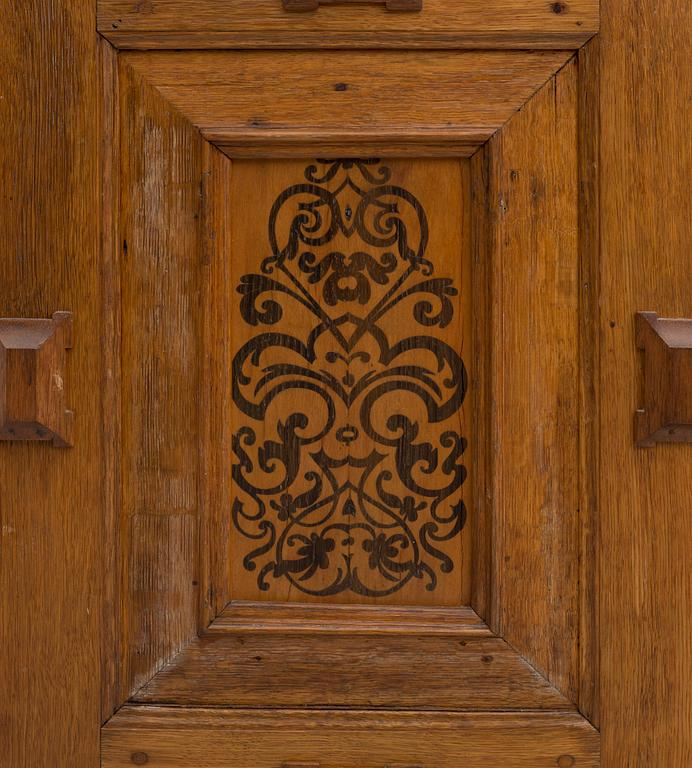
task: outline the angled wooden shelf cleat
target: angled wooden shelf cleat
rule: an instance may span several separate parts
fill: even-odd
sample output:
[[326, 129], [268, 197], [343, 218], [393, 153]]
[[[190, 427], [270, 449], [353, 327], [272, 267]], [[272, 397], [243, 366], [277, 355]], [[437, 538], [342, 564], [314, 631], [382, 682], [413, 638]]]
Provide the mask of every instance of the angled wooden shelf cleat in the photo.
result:
[[659, 442], [692, 442], [692, 319], [672, 318], [660, 318], [656, 312], [638, 312], [636, 316], [636, 347], [643, 352], [643, 399], [642, 408], [638, 409], [635, 416], [635, 436], [638, 447], [650, 447]]
[[55, 312], [51, 319], [0, 318], [0, 441], [52, 441], [55, 447], [68, 447], [72, 446], [73, 412], [65, 408], [65, 350], [72, 347], [72, 316], [70, 312]]

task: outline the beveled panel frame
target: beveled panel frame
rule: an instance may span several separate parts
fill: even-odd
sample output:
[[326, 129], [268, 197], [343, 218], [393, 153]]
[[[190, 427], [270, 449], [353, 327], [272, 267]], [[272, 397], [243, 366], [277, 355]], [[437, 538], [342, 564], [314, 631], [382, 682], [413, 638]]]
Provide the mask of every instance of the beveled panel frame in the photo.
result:
[[[592, 461], [594, 437], [593, 363], [589, 346], [594, 288], [590, 278], [597, 252], [591, 222], [597, 215], [591, 170], [595, 155], [590, 131], [591, 107], [584, 98], [589, 54], [466, 53], [440, 56], [436, 65], [473, 73], [468, 89], [458, 77], [454, 105], [464, 117], [450, 128], [445, 109], [415, 100], [426, 123], [408, 129], [406, 105], [394, 97], [379, 124], [371, 127], [355, 101], [334, 103], [339, 122], [355, 129], [340, 133], [333, 125], [318, 125], [319, 104], [308, 99], [300, 116], [291, 112], [290, 104], [252, 86], [277, 53], [110, 53], [103, 62], [110, 89], [104, 115], [115, 136], [111, 178], [106, 210], [106, 289], [115, 332], [127, 322], [121, 312], [142, 313], [148, 290], [160, 306], [174, 300], [168, 321], [144, 328], [113, 367], [131, 385], [130, 398], [156, 398], [151, 386], [171, 379], [189, 401], [192, 411], [172, 418], [131, 408], [109, 460], [120, 483], [111, 492], [119, 582], [111, 586], [112, 604], [124, 610], [108, 617], [111, 690], [104, 703], [104, 718], [167, 665], [181, 662], [183, 649], [216, 634], [284, 630], [287, 606], [229, 605], [226, 582], [230, 460], [213, 447], [229, 445], [229, 345], [218, 320], [227, 315], [229, 230], [225, 202], [233, 158], [362, 154], [471, 157], [472, 178], [475, 379], [471, 384], [478, 418], [474, 434], [474, 578], [470, 608], [402, 611], [382, 622], [357, 611], [345, 620], [350, 632], [503, 637], [517, 657], [555, 688], [562, 711], [578, 709], [597, 722], [595, 633], [595, 492]], [[184, 246], [169, 239], [169, 252], [185, 269], [160, 284], [158, 257], [146, 254], [162, 218], [186, 229]], [[189, 355], [186, 369], [160, 370], [155, 380], [137, 374], [138, 360], [163, 345], [175, 345], [174, 328]], [[294, 615], [293, 632], [343, 632], [343, 618], [326, 609]], [[247, 109], [271, 114], [268, 121], [236, 109], [237, 122], [229, 122], [229, 87], [237, 94], [247, 86]], [[475, 112], [479, 92], [497, 95], [495, 114]], [[511, 439], [512, 431], [524, 428], [536, 441], [530, 451]], [[527, 257], [545, 290], [534, 294], [523, 261]], [[492, 74], [499, 55], [512, 73], [499, 83]], [[323, 92], [334, 90], [332, 73], [323, 65]], [[312, 66], [313, 54], [292, 54], [294, 64]], [[280, 81], [286, 68], [274, 65], [282, 91], [298, 85]], [[531, 400], [524, 393], [536, 385], [548, 387]], [[130, 275], [118, 265], [135, 264], [133, 247], [140, 262]], [[521, 496], [516, 495], [517, 472], [524, 471]], [[113, 382], [109, 397], [118, 402], [120, 384]], [[515, 389], [516, 375], [522, 375], [527, 390]], [[195, 90], [193, 78], [206, 71], [208, 75]], [[136, 477], [132, 467], [145, 465], [150, 471]], [[167, 197], [166, 184], [175, 184], [176, 196]], [[531, 358], [533, 367], [522, 368], [522, 356]], [[120, 312], [120, 296], [133, 303]], [[146, 433], [161, 430], [155, 442]]]
[[98, 0], [98, 29], [115, 47], [151, 49], [182, 48], [256, 48], [307, 49], [332, 48], [353, 50], [357, 48], [480, 49], [576, 49], [597, 32], [599, 23], [599, 0], [571, 0], [564, 2], [537, 0], [466, 0], [461, 7], [458, 0], [426, 0], [420, 13], [389, 12], [383, 5], [367, 5], [367, 1], [322, 7], [317, 11], [299, 14], [286, 12], [281, 0], [169, 0], [165, 4], [142, 0], [134, 4], [128, 0]]

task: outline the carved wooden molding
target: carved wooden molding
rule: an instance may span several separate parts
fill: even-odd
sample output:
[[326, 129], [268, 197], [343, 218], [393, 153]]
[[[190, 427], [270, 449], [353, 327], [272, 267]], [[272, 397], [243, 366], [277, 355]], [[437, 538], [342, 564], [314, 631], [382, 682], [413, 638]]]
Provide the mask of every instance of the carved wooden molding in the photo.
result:
[[637, 446], [649, 447], [658, 442], [692, 442], [692, 319], [670, 318], [661, 318], [654, 312], [639, 312], [636, 316], [636, 347], [643, 352], [643, 406], [636, 412], [635, 423]]
[[72, 314], [68, 312], [55, 312], [51, 319], [0, 318], [0, 440], [23, 441], [52, 441], [55, 447], [68, 447], [72, 445], [73, 412], [65, 408], [65, 350], [71, 347]]
[[286, 11], [297, 12], [301, 12], [314, 11], [319, 9], [320, 5], [385, 5], [386, 9], [392, 11], [417, 12], [422, 10], [423, 0], [283, 0], [283, 6]]

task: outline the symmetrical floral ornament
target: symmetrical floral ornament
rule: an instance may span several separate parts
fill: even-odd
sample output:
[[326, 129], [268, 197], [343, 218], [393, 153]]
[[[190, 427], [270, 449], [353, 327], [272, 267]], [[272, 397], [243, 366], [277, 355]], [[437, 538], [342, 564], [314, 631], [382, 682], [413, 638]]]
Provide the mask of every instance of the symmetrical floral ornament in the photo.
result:
[[[459, 413], [467, 388], [467, 374], [458, 352], [433, 332], [452, 323], [457, 292], [450, 278], [434, 276], [433, 263], [426, 258], [429, 222], [419, 200], [403, 187], [390, 184], [391, 171], [377, 160], [321, 160], [305, 169], [305, 181], [282, 191], [268, 216], [271, 255], [262, 262], [260, 273], [243, 275], [239, 285], [241, 319], [249, 326], [271, 328], [251, 336], [236, 353], [233, 364], [233, 399], [239, 424], [233, 438], [235, 496], [231, 515], [236, 529], [251, 545], [242, 563], [248, 571], [257, 571], [257, 586], [266, 592], [273, 580], [286, 580], [304, 595], [325, 596], [348, 591], [367, 597], [384, 597], [402, 589], [410, 580], [422, 580], [429, 591], [435, 590], [440, 574], [450, 573], [456, 565], [442, 545], [458, 538], [467, 517], [460, 490], [467, 473], [461, 461], [467, 442], [458, 432]], [[413, 325], [421, 328], [420, 334], [400, 336]]]

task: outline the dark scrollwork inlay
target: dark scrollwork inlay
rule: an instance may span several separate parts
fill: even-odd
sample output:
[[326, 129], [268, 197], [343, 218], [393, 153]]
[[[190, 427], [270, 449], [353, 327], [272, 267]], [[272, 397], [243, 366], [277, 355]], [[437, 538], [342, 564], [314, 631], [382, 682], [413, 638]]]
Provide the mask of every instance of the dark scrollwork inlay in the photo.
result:
[[[458, 352], [430, 329], [447, 327], [454, 318], [453, 298], [459, 294], [451, 279], [435, 276], [432, 262], [426, 256], [429, 234], [426, 214], [418, 199], [405, 188], [391, 183], [391, 170], [374, 159], [320, 160], [305, 169], [304, 181], [284, 189], [269, 212], [270, 254], [256, 274], [243, 275], [238, 286], [241, 320], [258, 330], [236, 353], [233, 363], [233, 401], [242, 417], [233, 438], [235, 496], [232, 511], [233, 526], [250, 543], [242, 565], [257, 574], [257, 587], [268, 591], [272, 581], [286, 579], [301, 593], [321, 597], [348, 591], [367, 597], [386, 597], [413, 580], [421, 580], [430, 592], [456, 566], [444, 547], [459, 536], [467, 516], [460, 490], [467, 474], [462, 459], [467, 442], [458, 432], [459, 412], [467, 390], [467, 374]], [[297, 333], [292, 317], [311, 318]], [[401, 332], [418, 326], [419, 332], [401, 337]]]

